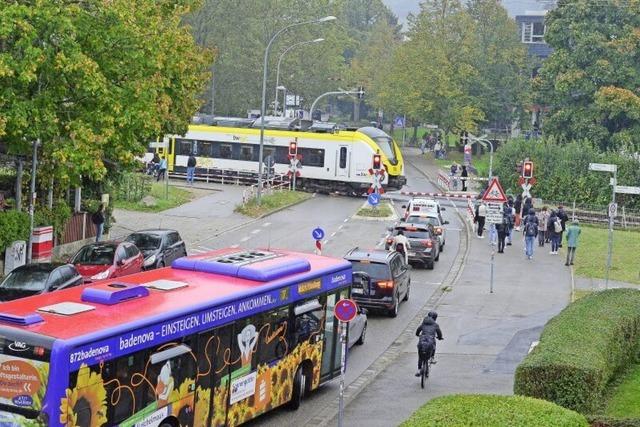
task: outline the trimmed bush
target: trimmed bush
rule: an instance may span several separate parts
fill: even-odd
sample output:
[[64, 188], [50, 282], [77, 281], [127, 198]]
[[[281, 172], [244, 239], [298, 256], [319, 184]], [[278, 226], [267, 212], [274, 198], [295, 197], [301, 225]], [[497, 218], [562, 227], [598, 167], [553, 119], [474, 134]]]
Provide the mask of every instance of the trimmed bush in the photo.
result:
[[551, 426], [574, 427], [589, 427], [588, 422], [582, 415], [543, 400], [519, 396], [475, 395], [452, 395], [437, 398], [430, 401], [415, 412], [408, 420], [401, 424], [401, 427], [425, 427], [429, 426], [438, 427], [461, 426], [496, 427], [506, 426], [530, 427]]
[[19, 240], [23, 240], [27, 241], [29, 237], [30, 221], [29, 215], [26, 213], [13, 210], [0, 212], [0, 254], [14, 241]]
[[539, 345], [526, 357], [516, 370], [514, 388], [514, 393], [548, 400], [570, 409], [586, 414], [595, 412], [602, 399], [606, 386], [618, 373], [636, 360], [640, 346], [640, 291], [633, 289], [614, 289], [591, 294], [571, 304], [547, 323], [542, 333]]

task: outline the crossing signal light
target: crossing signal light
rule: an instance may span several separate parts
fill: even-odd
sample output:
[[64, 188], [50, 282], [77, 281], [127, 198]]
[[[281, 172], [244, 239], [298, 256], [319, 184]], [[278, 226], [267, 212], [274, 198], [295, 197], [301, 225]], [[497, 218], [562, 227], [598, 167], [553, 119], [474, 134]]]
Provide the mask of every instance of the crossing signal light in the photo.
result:
[[528, 161], [523, 163], [522, 176], [525, 178], [529, 179], [533, 178], [533, 162]]
[[373, 170], [380, 170], [381, 168], [381, 155], [379, 154], [374, 154], [373, 157]]
[[296, 156], [298, 148], [296, 140], [289, 143], [289, 155], [292, 156]]

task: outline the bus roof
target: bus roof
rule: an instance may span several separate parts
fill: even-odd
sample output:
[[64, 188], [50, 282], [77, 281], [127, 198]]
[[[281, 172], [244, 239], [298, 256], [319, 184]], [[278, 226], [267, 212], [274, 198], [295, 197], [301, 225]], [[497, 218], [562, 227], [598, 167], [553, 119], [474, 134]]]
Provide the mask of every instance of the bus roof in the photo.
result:
[[[350, 274], [332, 277], [332, 273], [350, 269], [350, 263], [345, 260], [283, 250], [249, 251], [238, 249], [222, 249], [173, 261], [173, 266], [26, 298], [4, 303], [0, 307], [0, 335], [10, 329], [47, 336], [55, 339], [70, 340], [88, 335], [116, 333], [128, 328], [134, 328], [260, 294], [290, 285], [328, 276], [315, 286], [300, 288], [300, 298], [310, 289], [309, 296], [324, 289], [325, 282], [334, 284], [350, 282]], [[148, 295], [116, 303], [99, 300], [117, 291], [119, 282], [130, 286], [132, 291], [148, 289]], [[77, 314], [67, 315], [43, 311], [47, 307], [65, 303], [84, 304], [95, 308]], [[43, 319], [29, 325], [21, 325], [7, 321], [8, 318], [21, 319], [39, 317]], [[155, 283], [180, 285], [173, 290], [160, 290], [151, 286]], [[264, 256], [252, 262], [245, 259], [243, 254], [259, 254]], [[135, 285], [147, 284], [144, 289]]]

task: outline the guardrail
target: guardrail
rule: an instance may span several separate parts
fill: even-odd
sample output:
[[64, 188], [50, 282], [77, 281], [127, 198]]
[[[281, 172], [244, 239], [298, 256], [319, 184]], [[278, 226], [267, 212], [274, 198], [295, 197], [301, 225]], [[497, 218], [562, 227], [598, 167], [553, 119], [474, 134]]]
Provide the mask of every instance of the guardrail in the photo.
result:
[[[608, 226], [609, 220], [607, 207], [598, 208], [592, 207], [578, 207], [574, 205], [570, 210], [566, 209], [570, 219], [577, 218], [582, 224], [590, 224], [604, 226]], [[623, 229], [640, 229], [640, 212], [636, 211], [628, 210], [623, 206], [620, 206], [618, 210], [618, 214], [614, 220], [614, 228]], [[547, 204], [551, 206], [557, 206], [560, 204]]]
[[[209, 183], [234, 184], [237, 185], [252, 185], [257, 183], [258, 175], [255, 171], [247, 170], [235, 170], [211, 168], [198, 168], [197, 172], [194, 176], [194, 181], [199, 181]], [[285, 182], [288, 183], [290, 178], [285, 174], [278, 174], [269, 176], [265, 173], [263, 173], [264, 181], [271, 181], [280, 184]], [[171, 171], [168, 176], [179, 179], [183, 177], [186, 181], [186, 172], [181, 172]]]

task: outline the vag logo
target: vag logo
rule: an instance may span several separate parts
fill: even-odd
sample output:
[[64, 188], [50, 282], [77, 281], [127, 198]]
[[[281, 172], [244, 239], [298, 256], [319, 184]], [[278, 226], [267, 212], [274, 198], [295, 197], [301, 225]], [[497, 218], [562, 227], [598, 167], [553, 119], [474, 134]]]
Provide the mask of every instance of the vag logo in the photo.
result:
[[23, 342], [20, 342], [16, 341], [7, 346], [13, 351], [26, 351], [28, 348], [27, 344]]

